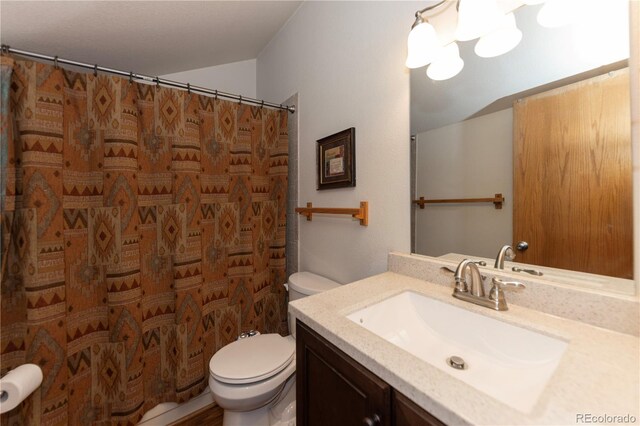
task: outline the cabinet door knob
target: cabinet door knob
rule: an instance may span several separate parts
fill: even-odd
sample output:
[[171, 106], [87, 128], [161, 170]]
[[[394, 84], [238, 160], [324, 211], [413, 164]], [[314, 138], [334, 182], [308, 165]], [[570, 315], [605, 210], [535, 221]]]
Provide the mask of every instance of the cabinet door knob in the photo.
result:
[[381, 421], [380, 417], [376, 414], [375, 414], [371, 417], [365, 417], [363, 420], [363, 425], [366, 426], [373, 426], [380, 425]]

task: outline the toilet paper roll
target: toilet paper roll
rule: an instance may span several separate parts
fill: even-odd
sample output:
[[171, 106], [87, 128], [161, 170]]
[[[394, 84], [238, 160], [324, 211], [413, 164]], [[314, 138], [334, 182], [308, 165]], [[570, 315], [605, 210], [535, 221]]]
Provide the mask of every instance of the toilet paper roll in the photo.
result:
[[0, 379], [0, 413], [4, 413], [11, 410], [17, 406], [29, 396], [33, 391], [39, 387], [43, 379], [43, 373], [39, 366], [32, 364], [24, 364], [12, 370]]

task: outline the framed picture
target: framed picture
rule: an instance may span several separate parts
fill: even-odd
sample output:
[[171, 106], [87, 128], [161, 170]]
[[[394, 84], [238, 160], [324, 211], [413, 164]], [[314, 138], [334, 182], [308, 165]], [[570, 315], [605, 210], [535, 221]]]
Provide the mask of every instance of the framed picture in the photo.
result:
[[355, 169], [355, 129], [353, 127], [318, 140], [317, 159], [317, 171], [318, 175], [317, 188], [319, 190], [356, 186]]

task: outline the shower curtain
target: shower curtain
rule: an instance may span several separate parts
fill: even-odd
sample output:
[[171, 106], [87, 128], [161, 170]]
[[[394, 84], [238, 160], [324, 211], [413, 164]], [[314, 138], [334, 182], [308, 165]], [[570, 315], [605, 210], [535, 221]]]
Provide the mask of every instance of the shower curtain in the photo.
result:
[[182, 402], [202, 392], [207, 385], [210, 356], [246, 329], [286, 333], [285, 280], [285, 243], [288, 143], [286, 112], [241, 104], [110, 76], [79, 73], [44, 64], [1, 57], [2, 262], [0, 346], [0, 375], [24, 363], [38, 364], [44, 372], [43, 384], [21, 406], [2, 416], [2, 424], [64, 425], [136, 424], [145, 411], [164, 401]]

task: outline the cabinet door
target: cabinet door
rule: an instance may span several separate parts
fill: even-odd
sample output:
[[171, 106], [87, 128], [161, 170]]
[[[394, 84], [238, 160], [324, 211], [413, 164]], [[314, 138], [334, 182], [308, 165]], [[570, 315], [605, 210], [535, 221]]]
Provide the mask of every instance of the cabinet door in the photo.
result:
[[405, 396], [394, 389], [392, 393], [392, 406], [393, 426], [416, 426], [420, 425], [429, 426], [444, 426], [446, 425], [410, 400]]
[[297, 390], [297, 424], [304, 426], [350, 425], [357, 426], [382, 425], [390, 426], [390, 411], [391, 389], [388, 385], [298, 320], [296, 326], [297, 363], [296, 368]]

